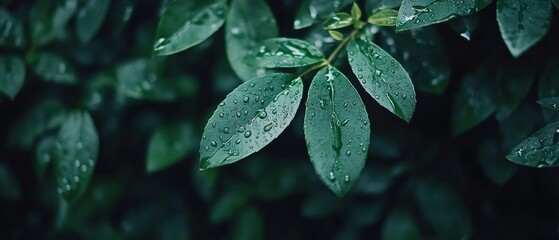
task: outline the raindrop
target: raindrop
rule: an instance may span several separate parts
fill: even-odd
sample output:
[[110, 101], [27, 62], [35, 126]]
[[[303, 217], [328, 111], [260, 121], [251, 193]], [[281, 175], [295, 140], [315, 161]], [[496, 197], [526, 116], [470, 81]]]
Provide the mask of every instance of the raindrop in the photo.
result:
[[265, 125], [263, 129], [266, 133], [267, 132], [270, 131], [272, 127], [272, 123], [268, 123], [270, 124]]
[[77, 158], [74, 162], [75, 167], [79, 167], [80, 166], [80, 162]]
[[78, 176], [74, 176], [74, 180], [77, 184], [80, 180]]
[[241, 117], [242, 113], [241, 112], [237, 112], [236, 115], [237, 117]]
[[407, 99], [407, 95], [405, 94], [404, 93], [401, 97], [403, 98], [401, 99], [405, 99], [403, 100]]
[[67, 191], [70, 191], [71, 190], [71, 186], [68, 184], [67, 183], [65, 187]]
[[219, 113], [219, 115], [222, 119], [224, 117], [224, 113]]
[[251, 131], [247, 131], [244, 133], [244, 137], [246, 138], [249, 138], [251, 135]]
[[243, 102], [248, 103], [250, 99], [248, 96], [246, 96], [243, 98]]
[[216, 145], [218, 144], [214, 141], [211, 141], [211, 145], [214, 147], [218, 146]]
[[239, 139], [238, 139], [234, 142], [237, 144], [238, 144], [242, 141]]
[[344, 177], [344, 181], [347, 182], [349, 182], [350, 178], [350, 176], [346, 174]]
[[262, 110], [258, 115], [259, 118], [262, 119], [266, 118], [267, 116], [267, 115], [266, 111]]
[[335, 178], [334, 172], [330, 171], [332, 172], [329, 172], [329, 177], [330, 181], [334, 181], [336, 177]]
[[342, 121], [341, 126], [346, 126], [348, 124], [349, 120], [350, 119], [346, 119]]
[[224, 133], [229, 133], [229, 128], [227, 127], [226, 126], [223, 130]]
[[83, 165], [81, 167], [82, 172], [86, 172], [87, 170], [87, 166]]
[[373, 57], [375, 59], [377, 59], [381, 56], [379, 54], [375, 53], [374, 52]]
[[346, 151], [345, 155], [348, 156], [352, 155], [351, 154], [351, 151], [349, 150], [347, 151]]
[[83, 148], [83, 144], [80, 142], [79, 141], [76, 145], [77, 149], [82, 149]]
[[88, 159], [88, 162], [89, 166], [93, 167], [94, 163], [95, 162], [91, 159]]

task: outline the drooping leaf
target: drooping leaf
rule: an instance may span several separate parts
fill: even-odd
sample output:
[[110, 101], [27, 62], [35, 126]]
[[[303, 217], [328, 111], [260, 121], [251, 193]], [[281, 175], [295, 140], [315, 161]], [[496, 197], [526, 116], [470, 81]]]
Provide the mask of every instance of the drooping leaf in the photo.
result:
[[299, 67], [314, 64], [325, 60], [323, 54], [311, 44], [302, 40], [287, 38], [274, 38], [262, 42], [256, 45], [255, 47], [246, 58], [246, 63], [257, 67], [274, 68]]
[[396, 31], [402, 31], [434, 24], [447, 21], [458, 16], [463, 16], [471, 14], [476, 11], [476, 0], [464, 0], [459, 2], [452, 0], [403, 0], [399, 12], [396, 27]]
[[[538, 99], [543, 99], [551, 97], [559, 96], [559, 68], [556, 67], [559, 62], [559, 58], [551, 58], [547, 63], [543, 71], [540, 76], [538, 88]], [[546, 122], [559, 121], [559, 112], [545, 108], [541, 111]]]
[[0, 8], [0, 29], [4, 29], [0, 33], [0, 46], [5, 47], [9, 47], [20, 48], [24, 46], [25, 42], [25, 35], [23, 25], [20, 20], [13, 17], [5, 8]]
[[522, 165], [541, 168], [546, 167], [555, 167], [559, 166], [559, 141], [559, 122], [555, 122], [544, 127], [523, 141], [510, 152], [506, 157], [509, 160], [515, 163]]
[[225, 34], [227, 57], [232, 68], [242, 81], [247, 81], [258, 76], [262, 76], [271, 72], [265, 69], [251, 66], [245, 63], [245, 59], [258, 43], [270, 38], [274, 38], [278, 36], [278, 28], [272, 12], [263, 0], [233, 0], [227, 18]]
[[241, 211], [234, 221], [231, 235], [233, 240], [257, 240], [264, 239], [264, 223], [263, 218], [257, 208], [253, 207], [248, 207]]
[[323, 23], [323, 28], [327, 30], [332, 30], [341, 28], [346, 27], [352, 25], [353, 21], [353, 19], [351, 15], [347, 13], [341, 12], [333, 15], [327, 18]]
[[74, 112], [68, 115], [59, 132], [58, 137], [58, 151], [55, 165], [58, 189], [59, 194], [68, 201], [74, 201], [80, 197], [88, 186], [91, 177], [96, 164], [99, 148], [99, 141], [97, 131], [89, 113], [85, 112]]
[[155, 61], [143, 59], [138, 59], [126, 62], [117, 67], [116, 74], [118, 83], [117, 88], [120, 93], [131, 98], [144, 100], [165, 102], [175, 100], [185, 96], [193, 95], [196, 91], [198, 87], [193, 79], [186, 75], [178, 77], [174, 79], [161, 76], [159, 67]]
[[520, 64], [514, 64], [506, 67], [502, 70], [503, 74], [497, 77], [497, 86], [499, 86], [499, 90], [496, 101], [497, 102], [496, 119], [502, 119], [508, 117], [524, 99], [528, 93], [537, 73], [536, 74], [536, 69], [531, 63], [523, 62]]
[[422, 239], [417, 224], [413, 218], [410, 211], [406, 208], [402, 207], [398, 207], [392, 210], [391, 210], [388, 216], [383, 225], [381, 235], [381, 240], [411, 240]]
[[74, 14], [77, 8], [78, 0], [59, 0], [57, 1], [36, 1], [31, 8], [29, 16], [30, 18], [31, 34], [31, 38], [33, 46], [41, 46], [47, 44], [64, 31], [67, 23]]
[[367, 13], [373, 13], [378, 11], [379, 10], [394, 8], [400, 7], [402, 0], [366, 0], [366, 9]]
[[34, 62], [32, 66], [34, 71], [42, 80], [59, 84], [75, 84], [77, 80], [75, 71], [73, 67], [67, 60], [60, 56], [56, 54], [47, 52], [43, 52], [38, 54], [37, 58]]
[[22, 88], [25, 78], [25, 66], [23, 62], [20, 57], [12, 55], [0, 55], [0, 92], [6, 95], [12, 100], [14, 100], [16, 96]]
[[347, 47], [349, 62], [354, 73], [363, 87], [379, 104], [407, 122], [411, 120], [416, 104], [416, 97], [414, 87], [408, 74], [404, 68], [395, 59], [382, 49], [373, 43], [364, 39], [357, 38], [350, 41]]
[[101, 26], [105, 18], [108, 8], [110, 4], [110, 0], [87, 0], [81, 8], [77, 13], [75, 26], [75, 30], [78, 37], [83, 43], [87, 42], [97, 33]]
[[256, 78], [246, 82], [235, 89], [220, 104], [206, 125], [200, 145], [200, 169], [202, 170], [236, 162], [261, 149], [280, 135], [293, 119], [302, 97], [303, 89], [302, 79], [290, 74], [282, 74], [278, 73]]
[[527, 50], [543, 38], [546, 34], [550, 26], [552, 10], [550, 1], [530, 0], [497, 0], [497, 19], [502, 37], [511, 53], [514, 57], [518, 57]]
[[198, 44], [208, 38], [220, 28], [224, 23], [227, 10], [227, 5], [226, 0], [175, 0], [170, 2], [166, 8], [161, 18], [158, 26], [153, 50], [155, 55], [168, 55], [182, 51]]
[[398, 11], [393, 9], [383, 9], [385, 10], [381, 10], [374, 13], [369, 17], [367, 21], [372, 24], [379, 26], [395, 26], [397, 21]]
[[354, 20], [359, 21], [362, 15], [362, 12], [359, 6], [359, 5], [354, 2], [351, 9], [351, 16]]
[[446, 49], [444, 47], [437, 31], [432, 27], [423, 27], [395, 34], [392, 30], [381, 30], [380, 32], [382, 39], [380, 42], [380, 46], [393, 56], [404, 68], [409, 73], [415, 88], [427, 93], [436, 94], [441, 94], [445, 91], [450, 79], [450, 68]]
[[452, 134], [455, 136], [459, 135], [471, 129], [489, 117], [496, 109], [496, 107], [492, 95], [491, 88], [488, 82], [488, 78], [481, 74], [476, 75], [470, 74], [464, 77], [460, 88], [454, 99], [451, 122], [452, 128]]
[[147, 155], [146, 168], [146, 172], [155, 172], [166, 168], [180, 161], [194, 149], [194, 142], [192, 142], [193, 134], [192, 126], [188, 124], [177, 124], [158, 129], [151, 138], [149, 142]]
[[364, 105], [356, 90], [345, 76], [335, 68], [329, 66], [318, 72], [313, 80], [309, 89], [304, 122], [304, 132], [310, 159], [316, 173], [322, 182], [339, 197], [344, 196], [351, 188], [358, 178], [364, 166], [370, 139], [370, 125], [367, 113]]
[[338, 31], [333, 30], [329, 30], [328, 32], [331, 37], [336, 40], [341, 41], [345, 38], [344, 37], [342, 33]]
[[547, 108], [554, 110], [559, 110], [559, 97], [548, 97], [550, 98], [541, 99], [537, 101], [537, 103]]
[[309, 0], [303, 2], [297, 12], [295, 18], [294, 25], [293, 23], [294, 29], [300, 29], [308, 27], [315, 23], [320, 22], [329, 17], [333, 13], [338, 11], [352, 3], [352, 0], [338, 0], [334, 1], [330, 0]]
[[462, 37], [467, 40], [470, 41], [472, 37], [472, 34], [479, 24], [479, 16], [477, 15], [469, 15], [467, 16], [460, 17], [452, 19], [448, 22], [451, 28]]

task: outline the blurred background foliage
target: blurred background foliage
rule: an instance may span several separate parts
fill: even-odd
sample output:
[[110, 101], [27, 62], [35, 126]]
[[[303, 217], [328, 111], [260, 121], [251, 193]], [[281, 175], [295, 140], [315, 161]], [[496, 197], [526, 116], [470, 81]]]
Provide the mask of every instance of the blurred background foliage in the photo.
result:
[[[167, 0], [158, 1], [0, 0], [0, 70], [24, 75], [24, 84], [18, 94], [5, 93], [0, 100], [0, 239], [491, 239], [557, 239], [559, 223], [559, 172], [555, 169], [535, 169], [517, 166], [504, 159], [508, 152], [537, 129], [559, 119], [556, 112], [540, 109], [535, 100], [555, 95], [559, 86], [559, 21], [554, 17], [548, 36], [519, 58], [513, 58], [502, 41], [495, 18], [495, 2], [479, 13], [437, 25], [395, 34], [393, 28], [371, 29], [370, 36], [399, 60], [410, 74], [418, 92], [418, 102], [413, 121], [408, 125], [369, 99], [365, 102], [372, 119], [372, 141], [365, 169], [350, 193], [340, 200], [319, 182], [309, 161], [304, 141], [302, 108], [284, 134], [263, 150], [236, 164], [199, 173], [197, 151], [202, 129], [213, 110], [226, 94], [242, 83], [228, 63], [223, 29], [204, 42], [183, 52], [165, 57], [153, 57], [152, 52], [157, 24]], [[76, 109], [89, 111], [99, 134], [99, 158], [89, 185], [81, 198], [69, 207], [59, 200], [51, 158], [56, 134], [65, 114]], [[320, 21], [299, 16], [309, 3], [292, 0], [270, 1], [269, 5], [278, 23], [280, 35], [305, 39], [327, 52], [335, 43], [320, 26], [293, 30]], [[367, 5], [367, 13], [375, 9], [400, 6], [398, 1], [358, 1]], [[345, 62], [339, 68], [349, 70]]]

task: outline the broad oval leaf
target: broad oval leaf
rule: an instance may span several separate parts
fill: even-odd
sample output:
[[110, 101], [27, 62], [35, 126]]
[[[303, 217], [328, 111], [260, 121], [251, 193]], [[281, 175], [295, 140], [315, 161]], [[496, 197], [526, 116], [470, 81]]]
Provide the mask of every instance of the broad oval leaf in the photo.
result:
[[88, 42], [97, 32], [101, 26], [105, 18], [108, 8], [110, 4], [110, 0], [89, 0], [84, 2], [84, 4], [78, 12], [76, 17], [75, 30], [78, 37], [82, 42]]
[[337, 12], [353, 2], [352, 0], [338, 0], [334, 1], [330, 0], [308, 0], [302, 2], [295, 16], [294, 24], [293, 25], [294, 29], [300, 29], [308, 27], [316, 23], [321, 21], [330, 16], [333, 12]]
[[551, 97], [549, 98], [541, 99], [537, 101], [537, 103], [547, 108], [555, 110], [559, 110], [559, 97]]
[[383, 9], [385, 10], [381, 10], [374, 13], [368, 18], [368, 22], [375, 25], [380, 26], [395, 26], [397, 21], [398, 11], [393, 9]]
[[489, 78], [482, 74], [473, 75], [472, 73], [464, 77], [460, 88], [457, 94], [455, 95], [454, 100], [451, 119], [452, 133], [455, 136], [459, 135], [471, 129], [489, 117], [496, 109], [494, 101], [492, 97], [491, 87], [488, 82]]
[[522, 165], [541, 168], [546, 167], [555, 167], [559, 166], [559, 141], [559, 122], [555, 122], [544, 127], [523, 141], [512, 150], [506, 157], [509, 160], [515, 163]]
[[339, 197], [344, 196], [351, 188], [358, 178], [364, 166], [370, 141], [370, 124], [366, 109], [358, 93], [345, 76], [332, 66], [324, 68], [316, 74], [309, 89], [304, 122], [304, 132], [310, 159], [316, 173], [324, 184]]
[[502, 37], [514, 58], [519, 56], [539, 41], [545, 36], [549, 28], [552, 14], [550, 1], [532, 0], [497, 0], [497, 19]]
[[411, 120], [416, 104], [416, 96], [414, 87], [408, 74], [404, 68], [391, 56], [382, 49], [373, 43], [364, 39], [357, 38], [350, 41], [347, 47], [349, 62], [354, 73], [363, 87], [379, 104], [407, 122]]
[[67, 23], [74, 14], [77, 8], [78, 0], [62, 0], [58, 1], [35, 1], [29, 13], [30, 21], [31, 38], [33, 46], [41, 46], [46, 44], [62, 33]]
[[13, 100], [22, 88], [25, 78], [25, 66], [23, 62], [20, 57], [11, 55], [4, 55], [0, 57], [0, 91]]
[[522, 62], [518, 64], [511, 64], [506, 67], [503, 67], [501, 75], [497, 77], [498, 82], [497, 83], [498, 89], [496, 102], [498, 106], [497, 107], [495, 117], [498, 119], [502, 119], [508, 117], [517, 107], [527, 95], [534, 80], [537, 75], [536, 68], [534, 65], [529, 62]]
[[155, 55], [167, 55], [179, 52], [198, 44], [208, 38], [220, 28], [224, 23], [227, 10], [227, 5], [226, 0], [174, 0], [169, 3], [164, 12], [161, 18], [158, 26], [153, 50]]
[[305, 41], [296, 39], [284, 38], [274, 38], [262, 42], [255, 47], [253, 51], [247, 56], [246, 60], [247, 64], [260, 67], [271, 68], [300, 67], [314, 64], [325, 60], [323, 54], [316, 47]]
[[80, 197], [88, 185], [97, 161], [99, 146], [99, 141], [97, 131], [89, 113], [77, 111], [69, 114], [58, 133], [57, 154], [57, 158], [55, 163], [55, 167], [58, 189], [58, 193], [68, 201], [74, 201]]
[[403, 0], [402, 4], [399, 10], [396, 27], [397, 32], [434, 24], [446, 21], [458, 16], [463, 16], [471, 14], [476, 11], [476, 0], [463, 0], [459, 1], [453, 0]]
[[43, 80], [48, 82], [52, 82], [60, 84], [75, 84], [77, 80], [76, 74], [74, 69], [67, 60], [56, 54], [44, 52], [39, 54], [33, 64], [32, 67], [35, 73]]
[[487, 139], [480, 143], [477, 149], [477, 157], [479, 161], [485, 175], [494, 183], [498, 186], [503, 186], [506, 182], [512, 178], [517, 171], [519, 167], [509, 161], [503, 161], [502, 156], [501, 147], [495, 139]]
[[194, 132], [191, 125], [182, 123], [182, 124], [172, 125], [158, 129], [152, 137], [149, 142], [147, 155], [146, 168], [146, 172], [155, 172], [166, 168], [180, 161], [193, 150], [194, 144], [192, 141]]
[[418, 228], [417, 224], [413, 218], [412, 214], [407, 208], [403, 207], [396, 207], [395, 209], [391, 210], [388, 216], [383, 225], [381, 235], [381, 240], [411, 240], [422, 239], [419, 228]]
[[277, 73], [255, 78], [242, 84], [230, 93], [220, 104], [206, 125], [200, 145], [200, 170], [211, 168], [232, 163], [242, 159], [260, 150], [280, 135], [293, 119], [302, 97], [303, 87], [302, 79], [290, 74]]
[[278, 36], [278, 28], [272, 12], [263, 0], [233, 0], [227, 18], [225, 34], [227, 57], [232, 68], [239, 78], [245, 82], [255, 77], [262, 76], [271, 72], [264, 68], [253, 67], [245, 63], [246, 58], [258, 43], [270, 38], [274, 38]]
[[346, 27], [352, 25], [353, 21], [353, 19], [351, 15], [347, 13], [341, 12], [333, 15], [327, 18], [323, 23], [323, 28], [327, 30], [332, 30], [341, 28]]
[[0, 34], [0, 46], [7, 47], [23, 47], [25, 42], [25, 37], [23, 25], [20, 20], [15, 18], [4, 8], [0, 8], [0, 29], [4, 29]]

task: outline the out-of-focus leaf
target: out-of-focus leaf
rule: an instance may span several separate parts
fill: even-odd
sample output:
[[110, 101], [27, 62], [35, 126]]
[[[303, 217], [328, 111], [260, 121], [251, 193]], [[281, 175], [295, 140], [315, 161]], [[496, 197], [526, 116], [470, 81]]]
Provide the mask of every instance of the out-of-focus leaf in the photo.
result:
[[11, 55], [2, 55], [0, 58], [0, 92], [5, 94], [7, 96], [12, 100], [14, 100], [16, 96], [22, 88], [25, 78], [25, 66], [23, 62], [20, 57]]
[[223, 223], [231, 219], [247, 204], [248, 200], [248, 196], [241, 191], [240, 189], [236, 188], [223, 193], [217, 201], [213, 203], [210, 211], [209, 216], [211, 222], [216, 224]]
[[355, 185], [355, 192], [359, 194], [370, 195], [380, 195], [386, 192], [392, 183], [394, 179], [395, 175], [392, 169], [383, 166], [379, 164], [374, 164], [369, 163], [364, 169]]
[[58, 150], [55, 165], [57, 179], [58, 191], [60, 195], [70, 202], [74, 201], [80, 197], [88, 186], [91, 177], [96, 164], [99, 148], [99, 140], [96, 128], [88, 112], [74, 112], [68, 115], [59, 132], [57, 146]]
[[214, 33], [223, 25], [228, 8], [226, 0], [174, 0], [167, 6], [159, 23], [153, 49], [155, 55], [167, 55], [179, 52], [198, 44], [208, 38]]
[[508, 67], [503, 70], [503, 74], [498, 79], [499, 92], [496, 99], [497, 103], [496, 116], [497, 119], [502, 119], [507, 117], [511, 114], [527, 95], [534, 80], [536, 75], [535, 67], [529, 64], [524, 63], [519, 66]]
[[11, 201], [15, 201], [20, 199], [20, 195], [21, 195], [19, 184], [7, 166], [1, 162], [0, 163], [0, 199]]
[[37, 58], [33, 60], [33, 64], [32, 67], [35, 73], [43, 80], [48, 82], [52, 82], [60, 84], [75, 84], [77, 80], [76, 74], [74, 69], [71, 65], [70, 62], [58, 55], [53, 53], [44, 52], [39, 54], [38, 54]]
[[345, 76], [334, 67], [328, 66], [317, 73], [310, 86], [306, 106], [304, 125], [304, 131], [310, 160], [317, 175], [324, 184], [339, 197], [344, 196], [357, 180], [364, 166], [370, 141], [370, 122], [364, 105], [358, 93]]
[[451, 20], [448, 22], [451, 28], [462, 37], [467, 40], [470, 41], [472, 37], [472, 35], [474, 31], [477, 27], [479, 23], [479, 16], [476, 14], [472, 15], [470, 15], [456, 18]]
[[[540, 76], [538, 88], [538, 99], [543, 99], [551, 97], [559, 96], [559, 69], [556, 64], [559, 64], [559, 58], [551, 58], [546, 65], [543, 71]], [[559, 111], [555, 111], [547, 108], [541, 110], [544, 118], [546, 122], [559, 121]]]
[[3, 29], [0, 33], [0, 46], [5, 47], [9, 47], [20, 48], [24, 46], [25, 42], [25, 35], [23, 25], [20, 20], [14, 17], [5, 9], [0, 7], [0, 29]]
[[350, 222], [354, 225], [366, 227], [364, 226], [370, 226], [377, 223], [381, 218], [386, 205], [382, 200], [375, 199], [373, 200], [368, 200], [364, 202], [358, 202], [351, 205], [349, 212]]
[[295, 20], [293, 25], [295, 29], [300, 29], [308, 27], [315, 23], [320, 22], [327, 18], [333, 13], [338, 11], [352, 3], [352, 0], [338, 0], [334, 1], [330, 0], [310, 0], [302, 2], [295, 16]]
[[419, 229], [413, 218], [410, 211], [406, 208], [402, 207], [397, 207], [390, 212], [382, 227], [381, 238], [383, 240], [409, 240], [422, 239]]
[[508, 117], [504, 119], [499, 119], [499, 128], [501, 135], [501, 143], [504, 149], [508, 151], [514, 147], [518, 144], [528, 136], [532, 134], [537, 128], [539, 122], [538, 113], [535, 108], [525, 104], [526, 105], [522, 105], [516, 110]]
[[459, 3], [452, 0], [403, 0], [399, 10], [398, 19], [396, 26], [396, 31], [402, 31], [434, 24], [446, 21], [459, 16], [463, 16], [471, 14], [476, 11], [476, 0], [464, 0], [459, 2]]
[[146, 166], [146, 172], [154, 172], [159, 171], [172, 165], [181, 160], [193, 150], [195, 143], [192, 141], [194, 133], [191, 124], [179, 124], [175, 125], [167, 126], [157, 130], [150, 140], [148, 148]]
[[343, 209], [342, 200], [339, 199], [330, 194], [327, 194], [323, 192], [317, 192], [319, 193], [314, 193], [307, 197], [302, 204], [301, 209], [301, 215], [306, 218], [317, 219], [324, 218], [341, 211]]
[[482, 168], [486, 176], [494, 183], [499, 186], [504, 185], [509, 179], [513, 177], [519, 167], [508, 161], [505, 161], [502, 154], [501, 149], [497, 142], [493, 139], [482, 141], [478, 147], [477, 155], [480, 162]]
[[537, 101], [537, 103], [544, 107], [554, 110], [559, 110], [558, 106], [559, 104], [559, 97], [548, 97], [550, 98], [541, 99]]
[[107, 17], [108, 19], [107, 21], [111, 23], [112, 34], [117, 37], [126, 27], [130, 21], [134, 12], [136, 8], [136, 0], [121, 0], [119, 1], [112, 1]]
[[46, 175], [46, 171], [51, 162], [57, 159], [57, 138], [54, 136], [49, 136], [43, 138], [38, 142], [35, 155], [35, 168], [37, 173], [40, 177], [44, 177]]
[[553, 4], [558, 8], [559, 8], [559, 0], [552, 0]]
[[484, 74], [476, 74], [478, 75], [469, 74], [464, 77], [460, 88], [454, 99], [451, 124], [452, 124], [452, 134], [455, 136], [459, 135], [471, 129], [489, 117], [496, 109], [496, 107], [492, 95], [490, 83], [488, 83], [489, 79], [484, 76]]
[[269, 68], [284, 68], [305, 66], [317, 63], [325, 60], [323, 54], [311, 44], [303, 40], [284, 38], [274, 38], [262, 42], [256, 45], [253, 51], [250, 52], [246, 59], [246, 63], [255, 66]]
[[256, 182], [255, 195], [260, 198], [268, 200], [277, 200], [288, 197], [295, 192], [298, 188], [303, 187], [299, 184], [302, 180], [302, 175], [301, 171], [298, 171], [297, 165], [280, 164], [268, 165], [268, 164], [261, 176]]
[[302, 79], [290, 74], [281, 74], [277, 73], [256, 78], [246, 82], [238, 87], [222, 101], [206, 125], [200, 145], [200, 170], [233, 163], [244, 158], [268, 145], [271, 141], [278, 137], [293, 119], [303, 95], [303, 86]]
[[408, 74], [404, 68], [389, 54], [375, 44], [367, 40], [356, 38], [349, 42], [347, 47], [348, 55], [348, 60], [355, 75], [361, 84], [370, 95], [382, 106], [394, 114], [407, 122], [411, 120], [416, 104], [416, 100], [414, 87]]
[[370, 13], [366, 15], [368, 15], [371, 13], [377, 12], [379, 10], [385, 9], [396, 8], [400, 6], [402, 1], [403, 0], [366, 0], [366, 5], [365, 3], [367, 13]]
[[82, 42], [87, 42], [97, 33], [101, 26], [105, 18], [108, 8], [110, 4], [110, 0], [87, 0], [77, 13], [75, 26], [75, 30], [78, 37]]
[[539, 130], [531, 136], [523, 141], [510, 152], [506, 157], [509, 160], [515, 163], [522, 165], [541, 168], [546, 167], [555, 167], [559, 166], [559, 143], [559, 121], [546, 126]]
[[233, 240], [256, 240], [263, 239], [264, 235], [264, 223], [263, 218], [258, 210], [254, 207], [248, 207], [241, 211], [238, 215], [235, 220], [232, 226], [232, 233], [231, 235]]
[[395, 26], [397, 21], [398, 11], [393, 9], [383, 9], [385, 10], [381, 10], [374, 13], [369, 17], [367, 21], [372, 24], [379, 26]]
[[78, 0], [58, 0], [56, 1], [36, 1], [31, 8], [29, 16], [30, 18], [31, 34], [31, 38], [33, 46], [40, 46], [45, 45], [61, 34], [62, 34], [65, 29], [67, 23], [74, 14], [77, 8]]
[[398, 60], [410, 75], [412, 81], [417, 89], [424, 92], [434, 94], [441, 94], [445, 91], [450, 79], [450, 67], [448, 61], [447, 51], [444, 47], [437, 31], [432, 27], [424, 27], [396, 34], [389, 30], [380, 30], [382, 40], [379, 45], [393, 56], [397, 60]]
[[552, 13], [551, 5], [550, 1], [530, 0], [497, 0], [497, 19], [502, 37], [509, 50], [514, 57], [518, 57], [527, 50], [538, 42], [546, 35], [550, 25]]
[[271, 72], [263, 68], [253, 67], [246, 64], [245, 59], [258, 43], [270, 38], [274, 38], [278, 36], [278, 28], [272, 12], [263, 0], [233, 0], [227, 18], [225, 34], [227, 57], [232, 68], [239, 78], [246, 81], [258, 76], [262, 76]]
[[351, 9], [351, 16], [354, 20], [359, 21], [362, 15], [362, 12], [358, 4], [354, 2]]
[[327, 30], [332, 30], [341, 28], [346, 27], [352, 25], [353, 21], [353, 19], [351, 15], [347, 13], [343, 12], [341, 12], [333, 15], [327, 18], [323, 23], [323, 28]]

